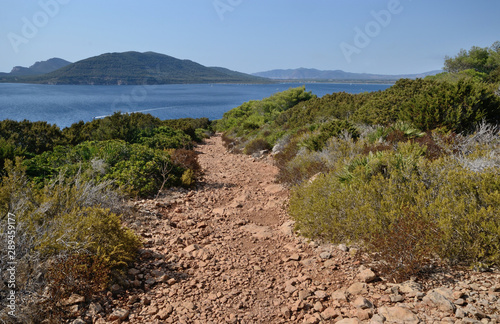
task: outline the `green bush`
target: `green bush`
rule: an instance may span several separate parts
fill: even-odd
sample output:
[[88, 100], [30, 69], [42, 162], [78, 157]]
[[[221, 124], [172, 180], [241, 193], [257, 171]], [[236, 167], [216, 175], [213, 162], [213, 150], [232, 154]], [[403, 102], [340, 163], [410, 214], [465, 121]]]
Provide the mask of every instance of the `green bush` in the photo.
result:
[[[309, 92], [305, 92], [305, 87], [297, 87], [281, 92], [259, 101], [249, 101], [225, 113], [222, 119], [217, 122], [217, 130], [224, 133], [229, 138], [238, 138], [238, 143], [245, 143], [253, 138], [267, 138], [276, 140], [277, 138], [273, 133], [282, 131], [275, 127], [271, 133], [268, 127], [262, 127], [270, 124], [284, 112], [301, 102], [305, 102], [316, 97]], [[238, 150], [243, 149], [240, 147], [234, 147]], [[263, 132], [268, 132], [264, 136]]]
[[150, 148], [164, 150], [172, 148], [192, 148], [192, 140], [190, 136], [183, 132], [166, 126], [162, 126], [152, 130], [147, 133], [141, 133], [137, 141], [139, 143], [149, 147]]
[[431, 251], [445, 259], [457, 262], [495, 264], [500, 264], [500, 217], [500, 180], [498, 176], [499, 168], [492, 168], [477, 172], [471, 171], [463, 167], [453, 158], [441, 158], [431, 162], [423, 160], [416, 147], [408, 147], [404, 153], [385, 153], [388, 162], [386, 172], [374, 172], [371, 167], [367, 173], [367, 161], [353, 164], [350, 180], [346, 183], [337, 171], [320, 176], [311, 183], [305, 183], [291, 191], [290, 212], [302, 234], [314, 238], [319, 238], [335, 242], [372, 242], [375, 236], [384, 237], [392, 235], [390, 231], [404, 213], [409, 212], [427, 224], [436, 224], [428, 230], [441, 233], [438, 246]]
[[349, 134], [353, 138], [355, 139], [359, 137], [359, 133], [357, 129], [349, 122], [345, 120], [334, 120], [327, 123], [322, 124], [319, 128], [319, 133], [312, 136], [308, 138], [302, 144], [309, 149], [314, 151], [318, 151], [322, 150], [326, 143], [328, 139], [339, 136], [345, 133]]
[[248, 142], [245, 146], [244, 151], [245, 154], [250, 155], [265, 150], [270, 150], [272, 147], [265, 139], [259, 138], [251, 140], [249, 143]]
[[148, 196], [156, 193], [163, 183], [164, 177], [163, 170], [170, 169], [168, 186], [177, 184], [184, 171], [181, 166], [175, 167], [167, 151], [155, 150], [140, 144], [129, 144], [122, 141], [115, 141], [89, 142], [84, 142], [72, 148], [57, 147], [51, 152], [46, 152], [24, 162], [27, 167], [27, 174], [39, 183], [47, 182], [63, 170], [72, 176], [78, 172], [83, 172], [86, 177], [99, 180], [110, 180], [125, 193], [130, 196]]

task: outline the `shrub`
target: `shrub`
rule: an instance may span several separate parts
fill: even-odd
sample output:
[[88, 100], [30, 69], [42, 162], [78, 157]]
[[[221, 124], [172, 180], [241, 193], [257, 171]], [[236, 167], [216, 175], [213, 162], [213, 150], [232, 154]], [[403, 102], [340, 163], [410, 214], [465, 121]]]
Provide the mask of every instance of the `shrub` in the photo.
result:
[[87, 301], [107, 287], [110, 276], [110, 270], [107, 264], [97, 256], [85, 253], [78, 254], [62, 255], [50, 262], [50, 266], [45, 276], [45, 280], [49, 283], [47, 291], [48, 295], [46, 301], [39, 306], [44, 306], [40, 311], [48, 318], [55, 320], [61, 320], [67, 318], [69, 314], [65, 305], [61, 305], [61, 302], [73, 294], [77, 294], [84, 297]]
[[322, 124], [319, 129], [319, 134], [314, 135], [308, 138], [304, 141], [303, 145], [311, 150], [318, 151], [322, 150], [328, 139], [332, 137], [336, 137], [340, 135], [345, 133], [349, 134], [351, 138], [355, 139], [359, 137], [359, 133], [355, 127], [349, 122], [344, 120], [334, 120], [327, 123]]
[[260, 138], [258, 138], [251, 141], [247, 144], [246, 145], [244, 149], [244, 154], [250, 155], [265, 150], [271, 150], [272, 146], [265, 140]]
[[198, 157], [197, 153], [191, 150], [181, 149], [170, 151], [170, 155], [173, 163], [178, 166], [184, 169], [188, 170], [188, 169], [193, 171], [193, 176], [197, 176], [201, 175], [202, 171], [201, 167], [198, 161]]
[[[115, 141], [87, 142], [82, 143], [68, 150], [63, 147], [57, 147], [51, 152], [46, 152], [25, 162], [28, 175], [40, 183], [48, 182], [57, 174], [64, 170], [68, 175], [74, 175], [81, 171], [87, 178], [99, 180], [110, 180], [126, 194], [130, 196], [148, 196], [156, 193], [161, 186], [164, 178], [162, 174], [163, 170], [167, 169], [171, 171], [168, 185], [177, 184], [184, 170], [181, 166], [176, 167], [172, 166], [172, 160], [167, 152], [153, 149], [139, 144], [131, 144], [121, 141]], [[96, 169], [95, 161], [99, 160], [100, 168]]]
[[195, 184], [196, 180], [195, 176], [194, 175], [194, 171], [190, 169], [188, 169], [182, 174], [181, 181], [182, 185], [187, 188], [189, 188], [193, 186]]
[[322, 154], [318, 152], [310, 152], [303, 149], [289, 161], [284, 165], [280, 167], [277, 177], [278, 181], [288, 185], [297, 185], [319, 173], [321, 173], [329, 171], [327, 166], [328, 162], [324, 160], [326, 157]]
[[161, 123], [164, 125], [183, 132], [190, 137], [191, 141], [201, 142], [206, 136], [206, 132], [211, 132], [212, 128], [212, 122], [207, 118], [200, 118], [196, 119], [190, 118], [182, 118], [184, 119], [179, 119], [165, 120]]
[[302, 234], [335, 242], [350, 241], [372, 242], [374, 237], [387, 237], [392, 234], [388, 231], [396, 224], [399, 217], [398, 206], [405, 206], [419, 219], [432, 231], [442, 233], [439, 244], [432, 252], [446, 259], [457, 262], [492, 264], [500, 265], [500, 218], [500, 184], [498, 176], [498, 168], [484, 170], [480, 173], [469, 171], [450, 158], [441, 158], [431, 162], [422, 163], [410, 157], [404, 163], [394, 154], [390, 154], [396, 160], [390, 161], [387, 175], [375, 174], [368, 176], [364, 166], [355, 168], [352, 172], [352, 180], [344, 185], [335, 172], [319, 177], [310, 184], [303, 184], [292, 191], [290, 203], [290, 212]]
[[422, 274], [422, 273], [433, 261], [435, 253], [439, 250], [439, 242], [435, 239], [443, 234], [438, 230], [438, 225], [427, 219], [421, 218], [418, 214], [411, 210], [403, 207], [399, 212], [400, 216], [394, 220], [390, 227], [382, 232], [373, 234], [368, 240], [367, 244], [370, 251], [376, 251], [375, 258], [378, 262], [376, 269], [378, 272], [389, 279], [393, 279], [401, 282]]
[[[59, 289], [59, 294], [52, 297], [62, 298], [73, 289], [82, 293], [86, 296], [99, 289], [107, 282], [106, 275], [110, 269], [113, 273], [135, 259], [136, 251], [140, 245], [140, 240], [129, 230], [122, 226], [120, 213], [126, 212], [121, 196], [111, 189], [111, 183], [85, 179], [81, 173], [71, 176], [63, 174], [40, 188], [30, 183], [21, 159], [17, 159], [15, 163], [8, 161], [6, 168], [6, 175], [0, 184], [0, 213], [5, 215], [9, 212], [16, 216], [16, 259], [18, 263], [16, 286], [24, 294], [23, 299], [31, 301], [18, 312], [22, 314], [21, 321], [28, 322], [36, 316], [40, 317], [46, 307], [39, 305], [44, 288]], [[5, 268], [8, 259], [5, 250], [0, 252], [0, 267]], [[5, 238], [7, 226], [1, 226], [0, 236]], [[3, 291], [0, 302], [4, 307], [6, 301]], [[60, 300], [54, 299], [48, 303], [55, 306]], [[47, 269], [46, 264], [54, 265]], [[63, 291], [60, 285], [66, 285]]]
[[172, 128], [164, 126], [161, 126], [145, 133], [141, 133], [138, 137], [137, 142], [149, 147], [150, 148], [163, 150], [171, 148], [192, 148], [192, 140], [190, 136], [179, 130], [175, 130]]

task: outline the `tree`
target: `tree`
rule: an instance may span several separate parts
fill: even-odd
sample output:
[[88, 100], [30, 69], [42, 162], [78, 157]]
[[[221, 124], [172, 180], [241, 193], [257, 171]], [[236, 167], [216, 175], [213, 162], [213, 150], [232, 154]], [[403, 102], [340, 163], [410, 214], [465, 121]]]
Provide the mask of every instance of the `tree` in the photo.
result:
[[454, 57], [452, 58], [448, 56], [445, 57], [444, 70], [451, 73], [455, 73], [470, 69], [474, 69], [475, 71], [489, 74], [494, 73], [498, 74], [498, 70], [500, 67], [500, 42], [498, 41], [491, 45], [493, 46], [483, 48], [474, 46], [468, 51], [462, 48], [459, 53]]

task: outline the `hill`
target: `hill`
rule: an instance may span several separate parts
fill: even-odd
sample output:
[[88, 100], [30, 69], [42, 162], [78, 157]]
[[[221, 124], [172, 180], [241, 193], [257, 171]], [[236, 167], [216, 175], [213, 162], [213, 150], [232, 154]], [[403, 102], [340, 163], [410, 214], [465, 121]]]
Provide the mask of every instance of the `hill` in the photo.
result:
[[82, 60], [49, 73], [37, 76], [15, 77], [17, 78], [0, 77], [0, 81], [7, 82], [39, 83], [44, 84], [72, 84], [105, 85], [164, 84], [203, 83], [267, 83], [271, 80], [220, 68], [210, 68], [189, 60], [181, 60], [167, 55], [151, 52], [140, 53], [136, 52], [125, 52], [123, 53], [108, 53]]
[[361, 73], [353, 73], [340, 70], [322, 70], [303, 68], [296, 69], [279, 69], [261, 72], [253, 73], [253, 75], [278, 80], [304, 80], [327, 81], [352, 81], [356, 80], [373, 81], [395, 81], [402, 78], [406, 78], [410, 79], [421, 78], [430, 75], [434, 75], [441, 72], [440, 70], [432, 71], [419, 74], [386, 75]]
[[71, 64], [71, 62], [58, 58], [52, 58], [45, 61], [39, 61], [35, 63], [29, 67], [15, 66], [8, 75], [16, 76], [37, 75], [48, 73], [52, 72], [56, 70]]

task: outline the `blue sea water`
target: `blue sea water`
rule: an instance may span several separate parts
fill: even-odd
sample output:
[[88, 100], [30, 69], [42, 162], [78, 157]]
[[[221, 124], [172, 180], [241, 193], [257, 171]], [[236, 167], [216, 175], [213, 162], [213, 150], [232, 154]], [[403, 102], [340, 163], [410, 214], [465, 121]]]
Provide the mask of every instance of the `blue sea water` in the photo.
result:
[[[81, 120], [86, 121], [110, 115], [115, 111], [128, 112], [140, 112], [149, 113], [162, 119], [173, 119], [189, 117], [194, 118], [206, 117], [212, 120], [220, 119], [224, 113], [250, 100], [259, 100], [278, 92], [304, 85], [297, 83], [282, 83], [278, 84], [187, 84], [165, 85], [109, 86], [57, 85], [13, 84], [0, 84], [0, 120], [8, 119], [17, 120], [45, 121], [63, 128]], [[346, 84], [324, 83], [305, 84], [306, 89], [320, 97], [326, 94], [337, 92], [357, 93], [383, 90], [391, 86], [386, 84]]]

